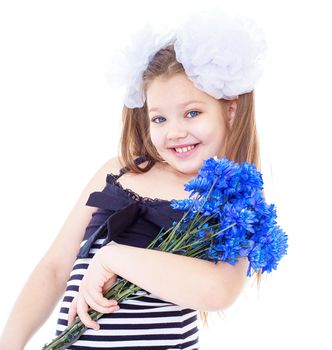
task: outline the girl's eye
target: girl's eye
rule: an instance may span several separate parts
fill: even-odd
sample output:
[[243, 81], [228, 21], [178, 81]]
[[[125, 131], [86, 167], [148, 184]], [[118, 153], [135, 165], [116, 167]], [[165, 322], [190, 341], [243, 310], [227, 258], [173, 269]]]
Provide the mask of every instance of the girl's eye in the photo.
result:
[[[153, 119], [152, 117], [152, 122], [154, 122], [158, 119], [163, 118], [163, 117], [154, 117]], [[158, 124], [159, 124], [159, 122], [155, 122]], [[166, 118], [164, 118], [164, 119], [165, 119]]]
[[188, 111], [188, 115], [190, 113], [198, 113], [199, 115], [200, 112], [194, 110], [189, 112]]
[[[152, 122], [156, 122], [158, 125], [159, 123], [158, 121], [157, 123], [156, 120], [161, 118], [166, 119], [163, 117], [154, 117], [153, 119], [152, 117]], [[191, 113], [197, 113], [197, 114], [201, 113], [195, 110], [191, 111], [190, 110], [187, 114], [187, 115]], [[190, 117], [189, 119], [191, 119]]]

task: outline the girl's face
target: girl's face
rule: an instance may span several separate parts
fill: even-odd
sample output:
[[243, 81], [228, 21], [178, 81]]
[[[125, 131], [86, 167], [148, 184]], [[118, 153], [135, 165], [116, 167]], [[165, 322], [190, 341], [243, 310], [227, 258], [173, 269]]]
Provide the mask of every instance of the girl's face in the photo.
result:
[[[151, 140], [161, 157], [174, 169], [184, 174], [192, 176], [196, 176], [200, 167], [203, 165], [203, 161], [218, 154], [223, 149], [226, 132], [226, 117], [232, 125], [232, 120], [235, 114], [236, 106], [235, 101], [228, 101], [227, 110], [229, 112], [227, 116], [224, 115], [219, 101], [201, 90], [195, 87], [192, 81], [188, 79], [185, 74], [178, 74], [168, 79], [157, 77], [148, 87], [146, 93]], [[182, 149], [183, 153], [178, 153], [174, 148], [180, 148], [186, 145], [195, 145], [194, 150]]]

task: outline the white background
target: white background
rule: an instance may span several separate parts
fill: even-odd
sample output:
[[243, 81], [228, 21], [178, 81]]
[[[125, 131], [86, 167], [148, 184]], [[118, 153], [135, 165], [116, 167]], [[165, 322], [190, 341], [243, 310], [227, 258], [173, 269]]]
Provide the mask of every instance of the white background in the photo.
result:
[[[189, 13], [201, 9], [202, 1], [42, 1], [11, 1], [0, 1], [0, 136], [1, 170], [0, 174], [1, 238], [0, 269], [1, 273], [0, 326], [2, 330], [17, 295], [31, 272], [55, 237], [84, 187], [100, 166], [117, 154], [120, 131], [121, 97], [110, 88], [104, 77], [112, 53], [128, 35], [147, 20], [175, 24]], [[289, 236], [288, 255], [281, 261], [278, 270], [264, 277], [259, 294], [254, 283], [250, 281], [236, 303], [224, 312], [225, 319], [211, 313], [210, 331], [202, 330], [200, 339], [202, 350], [228, 349], [262, 349], [303, 348], [326, 349], [330, 343], [328, 336], [331, 326], [331, 263], [329, 258], [331, 241], [331, 228], [329, 223], [331, 204], [330, 166], [331, 132], [330, 86], [331, 82], [330, 12], [327, 1], [205, 1], [204, 7], [218, 3], [231, 13], [246, 14], [264, 29], [268, 46], [265, 72], [256, 89], [256, 109], [263, 164], [262, 172], [268, 201], [276, 205], [279, 224]], [[58, 307], [25, 348], [28, 350], [37, 349], [53, 338]]]

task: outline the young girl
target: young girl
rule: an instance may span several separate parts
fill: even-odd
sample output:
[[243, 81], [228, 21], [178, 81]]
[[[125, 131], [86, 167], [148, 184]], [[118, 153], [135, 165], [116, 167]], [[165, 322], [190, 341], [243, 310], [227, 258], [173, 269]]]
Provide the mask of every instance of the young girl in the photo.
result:
[[[258, 32], [244, 22], [215, 11], [211, 15], [205, 14], [191, 18], [176, 31], [166, 35], [155, 34], [148, 28], [138, 34], [132, 48], [118, 61], [121, 66], [115, 71], [127, 86], [124, 102], [120, 154], [105, 163], [87, 185], [50, 248], [32, 273], [21, 293], [8, 320], [0, 340], [0, 350], [22, 350], [30, 338], [48, 317], [62, 296], [56, 331], [57, 336], [78, 316], [89, 329], [69, 349], [199, 349], [198, 311], [204, 320], [208, 311], [222, 310], [234, 303], [244, 287], [248, 263], [246, 259], [239, 260], [237, 264], [217, 263], [146, 248], [162, 227], [167, 228], [180, 219], [184, 213], [171, 208], [170, 200], [189, 198], [189, 192], [185, 191], [184, 185], [195, 176], [205, 160], [215, 155], [239, 162], [248, 161], [260, 169], [258, 144], [254, 112], [254, 86], [261, 72], [257, 58], [264, 50], [264, 41]], [[102, 294], [119, 279], [124, 278], [144, 289], [148, 294], [137, 299], [120, 302], [105, 299]], [[89, 306], [105, 315], [96, 323], [87, 313]], [[101, 235], [97, 229], [107, 220], [107, 233]], [[35, 312], [29, 312], [32, 304]]]

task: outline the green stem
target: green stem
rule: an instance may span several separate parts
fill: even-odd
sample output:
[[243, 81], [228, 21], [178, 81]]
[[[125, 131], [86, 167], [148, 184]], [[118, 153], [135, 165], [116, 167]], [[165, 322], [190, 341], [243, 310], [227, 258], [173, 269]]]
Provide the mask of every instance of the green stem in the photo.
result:
[[[46, 345], [41, 349], [45, 350], [64, 350], [77, 341], [80, 337], [87, 329], [87, 328], [78, 317], [71, 326], [66, 328], [61, 334], [50, 343]], [[139, 287], [126, 280], [123, 279], [112, 286], [104, 295], [107, 299], [115, 299], [120, 302], [125, 299], [134, 299], [142, 297], [148, 294], [134, 295], [136, 291], [143, 290]], [[90, 308], [88, 312], [91, 318], [96, 321], [103, 316], [103, 313], [100, 313]], [[124, 289], [127, 285], [129, 284], [128, 288]]]
[[[159, 248], [161, 248], [161, 250], [164, 250], [164, 247], [167, 247], [169, 242], [172, 242], [175, 234], [180, 226], [184, 220], [189, 214], [197, 199], [195, 198], [192, 202], [190, 206], [190, 207], [181, 218], [181, 219], [175, 226], [168, 229], [165, 233], [170, 233], [166, 239], [162, 241], [160, 245], [159, 244]], [[152, 242], [156, 242], [160, 237], [158, 237]]]

